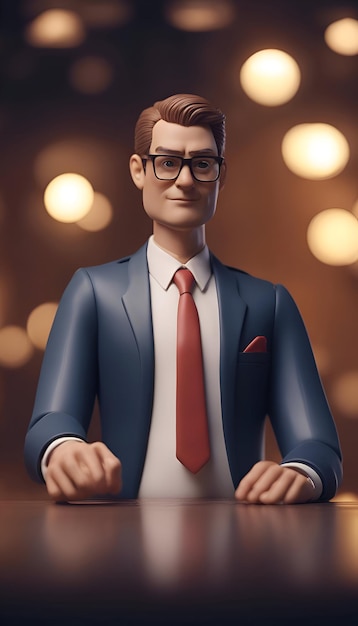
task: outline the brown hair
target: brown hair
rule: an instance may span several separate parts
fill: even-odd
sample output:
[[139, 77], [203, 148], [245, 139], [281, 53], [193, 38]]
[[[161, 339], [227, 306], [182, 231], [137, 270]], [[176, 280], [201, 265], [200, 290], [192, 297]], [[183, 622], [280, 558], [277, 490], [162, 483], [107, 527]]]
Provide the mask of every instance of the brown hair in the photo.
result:
[[155, 124], [161, 119], [167, 122], [179, 124], [183, 126], [209, 126], [212, 132], [217, 146], [219, 156], [223, 156], [225, 149], [225, 115], [217, 108], [204, 98], [196, 95], [188, 94], [177, 94], [157, 102], [151, 107], [144, 109], [140, 115], [135, 127], [135, 152], [141, 156], [148, 154], [152, 138], [152, 131]]

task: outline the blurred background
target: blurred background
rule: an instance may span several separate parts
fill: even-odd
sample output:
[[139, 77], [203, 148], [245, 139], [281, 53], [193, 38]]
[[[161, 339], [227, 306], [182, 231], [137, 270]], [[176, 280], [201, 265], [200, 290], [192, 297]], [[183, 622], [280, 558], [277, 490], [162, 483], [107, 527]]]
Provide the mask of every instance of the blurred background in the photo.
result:
[[[221, 194], [217, 214], [207, 228], [208, 246], [224, 262], [276, 283], [283, 283], [291, 291], [305, 320], [326, 392], [335, 417], [343, 449], [345, 475], [339, 499], [358, 499], [358, 348], [357, 327], [358, 293], [358, 1], [216, 0], [1, 0], [0, 8], [0, 498], [44, 498], [44, 488], [31, 483], [24, 470], [22, 451], [48, 331], [63, 290], [77, 267], [107, 262], [135, 251], [151, 233], [151, 226], [142, 209], [140, 195], [129, 177], [128, 160], [133, 150], [133, 126], [142, 109], [173, 93], [199, 93], [216, 103], [227, 115], [227, 182]], [[268, 426], [267, 454], [280, 459], [272, 433]], [[95, 412], [90, 437], [98, 436], [98, 416]]]

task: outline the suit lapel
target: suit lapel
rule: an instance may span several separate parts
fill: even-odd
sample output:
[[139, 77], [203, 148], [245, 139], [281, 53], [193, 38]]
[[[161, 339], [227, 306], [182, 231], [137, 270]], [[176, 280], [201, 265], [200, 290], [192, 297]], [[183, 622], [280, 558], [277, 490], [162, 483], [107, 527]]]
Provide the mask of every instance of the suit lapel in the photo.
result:
[[138, 374], [141, 379], [141, 387], [140, 410], [132, 427], [138, 431], [135, 437], [139, 437], [139, 450], [133, 453], [135, 457], [138, 451], [138, 464], [135, 463], [135, 492], [138, 491], [144, 464], [150, 428], [153, 398], [154, 382], [154, 347], [151, 308], [149, 278], [146, 253], [147, 245], [143, 245], [130, 259], [128, 266], [128, 289], [122, 297], [122, 301], [131, 327], [134, 335], [139, 355], [140, 368]]
[[128, 289], [122, 298], [125, 309], [135, 337], [140, 357], [142, 378], [144, 395], [143, 399], [145, 403], [152, 399], [153, 393], [154, 351], [150, 293], [149, 277], [146, 254], [147, 244], [139, 249], [137, 253], [132, 256], [129, 263], [129, 277]]
[[224, 433], [228, 457], [230, 466], [233, 466], [233, 456], [236, 452], [237, 444], [235, 434], [235, 395], [237, 379], [237, 366], [241, 331], [244, 322], [247, 306], [240, 295], [236, 273], [223, 265], [216, 257], [212, 256], [212, 266], [216, 282], [218, 298], [220, 322], [220, 380], [222, 413]]

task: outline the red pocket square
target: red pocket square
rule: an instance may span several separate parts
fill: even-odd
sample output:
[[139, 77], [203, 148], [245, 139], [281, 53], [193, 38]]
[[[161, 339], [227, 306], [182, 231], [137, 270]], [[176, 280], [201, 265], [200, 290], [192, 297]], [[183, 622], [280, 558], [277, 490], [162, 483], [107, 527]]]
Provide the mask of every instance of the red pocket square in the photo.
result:
[[245, 349], [244, 352], [247, 353], [251, 353], [260, 352], [262, 353], [267, 351], [267, 342], [266, 337], [262, 336], [258, 336], [252, 340]]

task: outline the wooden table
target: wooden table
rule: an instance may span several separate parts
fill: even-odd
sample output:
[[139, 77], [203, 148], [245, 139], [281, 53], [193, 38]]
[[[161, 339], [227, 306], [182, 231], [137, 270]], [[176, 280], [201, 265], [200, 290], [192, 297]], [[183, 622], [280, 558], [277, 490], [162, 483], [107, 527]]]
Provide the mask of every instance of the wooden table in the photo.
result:
[[246, 505], [229, 500], [138, 500], [116, 503], [55, 505], [49, 502], [0, 501], [0, 623], [5, 625], [30, 624], [58, 626], [155, 624], [164, 626], [192, 624], [270, 626], [298, 625], [302, 626], [358, 624], [358, 504], [319, 504], [282, 506]]

